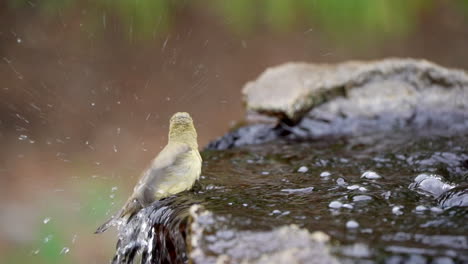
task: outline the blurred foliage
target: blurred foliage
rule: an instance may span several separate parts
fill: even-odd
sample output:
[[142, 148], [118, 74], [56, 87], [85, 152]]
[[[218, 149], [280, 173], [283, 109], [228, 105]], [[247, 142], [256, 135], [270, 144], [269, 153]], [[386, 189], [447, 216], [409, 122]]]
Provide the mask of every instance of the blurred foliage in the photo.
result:
[[[252, 32], [260, 25], [274, 31], [285, 31], [300, 23], [303, 26], [311, 27], [317, 25], [325, 32], [338, 38], [345, 38], [374, 34], [378, 37], [408, 34], [417, 24], [420, 15], [424, 9], [432, 6], [432, 0], [296, 0], [289, 1], [279, 0], [262, 0], [258, 1], [246, 0], [202, 0], [196, 1], [168, 0], [96, 0], [92, 1], [65, 0], [9, 0], [12, 7], [18, 7], [28, 5], [35, 6], [48, 15], [55, 14], [76, 8], [86, 9], [88, 18], [87, 22], [95, 30], [106, 27], [112, 17], [121, 22], [125, 32], [129, 38], [153, 38], [159, 36], [170, 28], [172, 20], [181, 9], [188, 8], [193, 11], [208, 9], [213, 11], [227, 23], [232, 29], [241, 34]], [[467, 0], [458, 0], [466, 6]]]

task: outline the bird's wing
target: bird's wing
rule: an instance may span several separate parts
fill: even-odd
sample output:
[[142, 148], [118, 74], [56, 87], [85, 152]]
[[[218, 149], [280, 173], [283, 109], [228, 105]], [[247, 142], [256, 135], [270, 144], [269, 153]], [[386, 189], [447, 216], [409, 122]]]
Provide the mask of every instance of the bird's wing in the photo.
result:
[[186, 156], [191, 149], [189, 145], [181, 143], [170, 143], [165, 147], [153, 161], [150, 166], [146, 169], [138, 183], [135, 187], [134, 193], [144, 206], [154, 202], [158, 186], [159, 186], [171, 176], [171, 169], [176, 168], [183, 162]]
[[171, 174], [170, 169], [184, 161], [184, 156], [191, 150], [190, 146], [186, 144], [176, 143], [177, 144], [172, 143], [167, 145], [153, 161], [150, 165], [143, 173], [139, 181], [135, 187], [133, 193], [122, 208], [97, 229], [94, 233], [101, 233], [107, 230], [110, 226], [115, 224], [117, 220], [127, 215], [132, 215], [138, 212], [142, 208], [149, 205], [156, 200], [156, 195], [157, 187]]

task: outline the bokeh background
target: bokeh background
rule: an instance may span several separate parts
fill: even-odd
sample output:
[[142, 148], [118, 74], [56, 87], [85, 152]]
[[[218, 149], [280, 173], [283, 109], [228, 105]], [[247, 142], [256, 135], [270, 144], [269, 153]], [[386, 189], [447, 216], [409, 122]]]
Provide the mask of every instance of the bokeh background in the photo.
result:
[[91, 234], [109, 213], [116, 211], [129, 194], [141, 171], [166, 142], [169, 117], [176, 111], [189, 111], [193, 116], [199, 133], [201, 146], [224, 133], [243, 116], [241, 89], [244, 83], [254, 78], [267, 67], [290, 61], [330, 63], [353, 59], [365, 60], [389, 57], [412, 57], [428, 59], [445, 66], [468, 69], [468, 0], [352, 0], [258, 0], [157, 0], [2, 0], [0, 7], [0, 263], [106, 263], [112, 254], [117, 232], [111, 231], [99, 236]]

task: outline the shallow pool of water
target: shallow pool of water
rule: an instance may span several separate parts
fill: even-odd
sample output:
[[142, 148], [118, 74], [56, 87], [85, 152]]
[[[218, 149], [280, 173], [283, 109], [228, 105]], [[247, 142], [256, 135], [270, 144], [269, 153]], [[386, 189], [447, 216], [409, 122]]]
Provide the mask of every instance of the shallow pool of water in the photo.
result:
[[393, 263], [407, 262], [416, 263], [423, 262], [447, 263], [468, 261], [468, 212], [466, 207], [442, 208], [435, 197], [409, 187], [417, 176], [423, 173], [436, 175], [449, 185], [462, 186], [468, 180], [468, 135], [449, 137], [402, 132], [393, 134], [347, 138], [325, 138], [302, 142], [292, 142], [280, 141], [228, 150], [204, 152], [204, 167], [197, 196], [201, 198], [205, 207], [216, 214], [224, 216], [229, 229], [236, 231], [245, 230], [268, 230], [286, 224], [296, 224], [311, 231], [321, 230], [332, 237], [332, 250], [341, 261], [366, 260]]

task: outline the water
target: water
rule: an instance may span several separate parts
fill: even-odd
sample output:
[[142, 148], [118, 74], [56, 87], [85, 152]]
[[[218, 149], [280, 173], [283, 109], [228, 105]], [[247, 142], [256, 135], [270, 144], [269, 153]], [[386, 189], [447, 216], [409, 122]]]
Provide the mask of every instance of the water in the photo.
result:
[[[468, 262], [468, 207], [444, 206], [448, 198], [467, 199], [467, 188], [463, 184], [468, 178], [468, 134], [454, 137], [419, 135], [403, 133], [389, 135], [318, 139], [305, 142], [290, 142], [284, 141], [220, 151], [207, 151], [203, 153], [204, 163], [202, 179], [193, 192], [187, 192], [171, 199], [182, 202], [183, 206], [178, 208], [179, 219], [186, 218], [189, 204], [200, 203], [207, 209], [223, 219], [223, 225], [219, 225], [219, 233], [250, 231], [267, 231], [284, 225], [295, 224], [310, 231], [322, 231], [331, 236], [332, 253], [344, 262], [363, 261], [396, 263], [420, 260], [424, 262], [450, 260], [457, 262]], [[437, 175], [445, 184], [458, 187], [449, 190], [453, 194], [445, 194], [441, 199], [415, 188], [410, 188], [417, 176], [424, 173]], [[217, 236], [207, 237], [201, 248], [214, 254], [227, 254], [227, 249], [216, 251]], [[175, 233], [180, 232], [180, 228], [170, 230]], [[381, 177], [361, 177], [372, 175]]]

